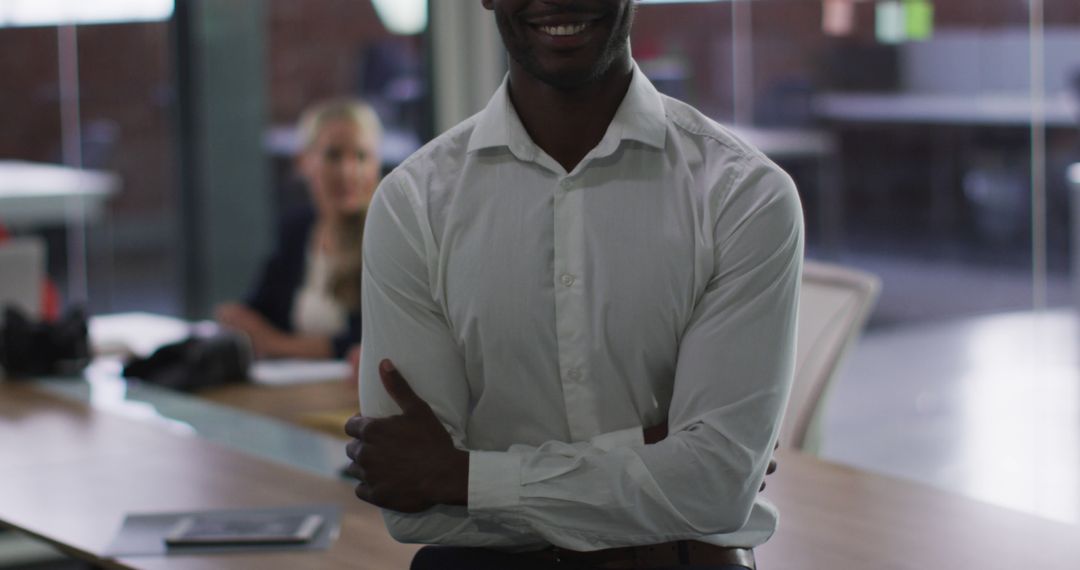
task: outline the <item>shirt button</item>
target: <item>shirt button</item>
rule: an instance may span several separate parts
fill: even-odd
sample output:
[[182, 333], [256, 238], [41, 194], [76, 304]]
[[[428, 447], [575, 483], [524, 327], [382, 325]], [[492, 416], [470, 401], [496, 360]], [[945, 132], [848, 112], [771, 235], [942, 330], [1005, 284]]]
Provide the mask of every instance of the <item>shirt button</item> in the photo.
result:
[[572, 368], [567, 371], [567, 379], [573, 382], [577, 382], [581, 377], [581, 371], [577, 368]]
[[560, 181], [560, 186], [564, 189], [569, 190], [573, 188], [573, 182], [568, 179], [564, 179]]
[[573, 275], [569, 274], [563, 274], [560, 279], [563, 286], [569, 287], [573, 285], [576, 279]]

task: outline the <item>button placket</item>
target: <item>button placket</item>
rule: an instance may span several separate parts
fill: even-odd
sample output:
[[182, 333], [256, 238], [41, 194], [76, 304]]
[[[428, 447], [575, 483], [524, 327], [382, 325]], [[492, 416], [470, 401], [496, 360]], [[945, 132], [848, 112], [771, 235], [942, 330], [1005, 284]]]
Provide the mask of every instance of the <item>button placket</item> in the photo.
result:
[[595, 394], [588, 382], [588, 335], [590, 314], [587, 308], [587, 292], [581, 279], [585, 269], [584, 204], [584, 194], [580, 190], [574, 191], [575, 183], [565, 178], [559, 181], [554, 193], [554, 292], [558, 357], [564, 404], [572, 441], [585, 441], [600, 433]]

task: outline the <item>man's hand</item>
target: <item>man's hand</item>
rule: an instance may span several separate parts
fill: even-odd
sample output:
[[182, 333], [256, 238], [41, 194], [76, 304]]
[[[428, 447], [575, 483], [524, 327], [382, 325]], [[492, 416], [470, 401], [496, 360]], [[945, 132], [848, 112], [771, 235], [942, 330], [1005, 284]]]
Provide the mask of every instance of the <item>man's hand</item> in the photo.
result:
[[644, 428], [644, 441], [647, 445], [657, 443], [666, 438], [668, 434], [668, 425], [666, 420], [664, 422], [648, 428]]
[[[778, 463], [775, 457], [775, 452], [770, 459], [769, 464], [766, 471], [766, 476], [773, 474], [778, 468]], [[764, 478], [759, 488], [759, 492], [763, 491], [766, 487], [766, 483]], [[778, 440], [774, 446], [774, 453], [779, 447], [779, 442]]]
[[426, 402], [419, 398], [389, 360], [383, 360], [379, 366], [379, 375], [387, 392], [404, 412], [400, 415], [383, 418], [369, 418], [358, 414], [349, 419], [345, 427], [346, 433], [354, 438], [347, 446], [347, 453], [352, 462], [345, 472], [359, 480], [356, 490], [357, 498], [383, 508], [408, 513], [421, 512], [439, 504], [467, 505], [469, 454], [454, 446], [449, 434]]

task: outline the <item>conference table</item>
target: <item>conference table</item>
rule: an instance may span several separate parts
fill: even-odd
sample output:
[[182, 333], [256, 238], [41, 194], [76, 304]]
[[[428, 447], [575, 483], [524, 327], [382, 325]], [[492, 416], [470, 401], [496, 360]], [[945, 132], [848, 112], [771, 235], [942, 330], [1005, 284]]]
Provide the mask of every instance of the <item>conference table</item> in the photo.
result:
[[[0, 523], [58, 546], [68, 554], [110, 568], [182, 569], [229, 568], [406, 568], [417, 546], [399, 544], [386, 533], [377, 510], [353, 498], [351, 485], [338, 476], [344, 461], [344, 439], [284, 422], [295, 414], [275, 400], [300, 402], [302, 391], [317, 399], [313, 385], [288, 389], [241, 385], [199, 397], [92, 374], [86, 380], [61, 378], [0, 382]], [[1046, 520], [911, 483], [829, 463], [789, 450], [780, 450], [780, 470], [769, 478], [765, 496], [781, 509], [781, 525], [776, 535], [756, 552], [762, 570], [785, 569], [1029, 568], [1074, 570], [1080, 566], [1080, 527]], [[186, 555], [110, 556], [108, 549], [126, 514], [233, 508], [279, 507], [317, 503], [338, 505], [342, 510], [342, 533], [329, 549], [320, 551]], [[323, 386], [329, 393], [350, 391], [337, 381]], [[263, 413], [242, 410], [247, 401]]]

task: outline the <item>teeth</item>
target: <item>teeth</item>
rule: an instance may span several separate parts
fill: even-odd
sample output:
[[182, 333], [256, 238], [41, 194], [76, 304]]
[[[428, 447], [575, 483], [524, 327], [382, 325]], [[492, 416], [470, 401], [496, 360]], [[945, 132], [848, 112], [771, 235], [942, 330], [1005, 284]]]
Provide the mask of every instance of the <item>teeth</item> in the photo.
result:
[[570, 36], [584, 31], [587, 27], [587, 23], [578, 23], [580, 24], [551, 26], [541, 26], [540, 30], [549, 35], [556, 36]]

